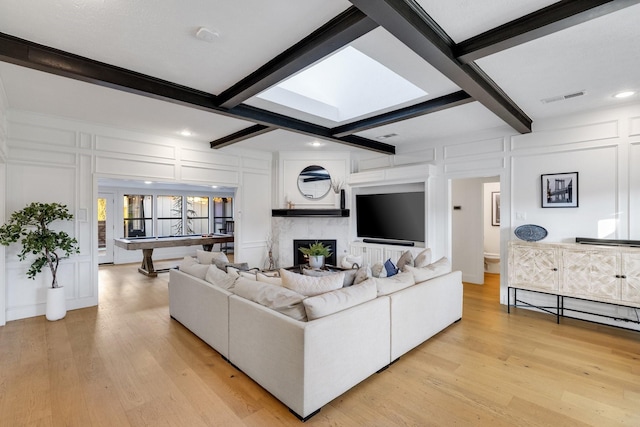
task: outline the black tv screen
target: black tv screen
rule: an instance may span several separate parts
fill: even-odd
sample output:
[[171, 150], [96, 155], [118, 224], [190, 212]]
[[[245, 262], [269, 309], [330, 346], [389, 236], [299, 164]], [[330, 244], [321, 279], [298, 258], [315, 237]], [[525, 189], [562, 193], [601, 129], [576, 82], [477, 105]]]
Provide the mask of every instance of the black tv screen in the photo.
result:
[[361, 238], [365, 238], [425, 242], [425, 192], [406, 192], [402, 193], [356, 195], [356, 215], [357, 235]]

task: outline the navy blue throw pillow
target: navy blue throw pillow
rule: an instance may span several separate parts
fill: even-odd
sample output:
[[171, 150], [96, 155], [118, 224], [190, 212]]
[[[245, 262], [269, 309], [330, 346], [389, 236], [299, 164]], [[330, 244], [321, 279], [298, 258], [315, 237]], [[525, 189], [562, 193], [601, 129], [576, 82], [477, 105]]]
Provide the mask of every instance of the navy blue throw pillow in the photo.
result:
[[384, 263], [384, 266], [387, 274], [387, 278], [397, 274], [399, 270], [398, 270], [393, 262], [389, 259]]

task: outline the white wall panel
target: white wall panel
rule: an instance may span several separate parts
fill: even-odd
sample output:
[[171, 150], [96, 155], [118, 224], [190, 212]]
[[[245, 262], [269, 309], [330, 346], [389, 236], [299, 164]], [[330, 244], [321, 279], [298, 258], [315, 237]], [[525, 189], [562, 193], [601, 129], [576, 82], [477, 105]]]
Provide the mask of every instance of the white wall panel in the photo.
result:
[[511, 150], [514, 151], [526, 149], [543, 149], [547, 147], [571, 144], [578, 142], [585, 142], [619, 138], [619, 122], [617, 119], [598, 123], [590, 123], [579, 126], [556, 129], [537, 132], [515, 136], [512, 140]]
[[49, 148], [45, 149], [34, 147], [29, 148], [27, 147], [12, 145], [10, 148], [9, 156], [12, 161], [21, 161], [33, 163], [37, 162], [47, 164], [68, 165], [72, 166], [75, 165], [76, 155], [71, 152], [53, 151]]
[[629, 135], [632, 136], [639, 136], [640, 134], [640, 117], [633, 117], [629, 119]]
[[445, 159], [449, 159], [463, 157], [471, 157], [481, 155], [501, 153], [505, 151], [505, 143], [504, 138], [493, 138], [495, 139], [490, 139], [465, 143], [445, 146], [444, 149], [444, 155]]
[[133, 160], [124, 158], [106, 157], [101, 156], [96, 158], [95, 165], [96, 172], [100, 174], [119, 175], [129, 177], [136, 177], [144, 179], [172, 181], [176, 180], [175, 167], [173, 163], [165, 163], [146, 161]]
[[146, 158], [173, 159], [176, 157], [176, 148], [169, 145], [153, 143], [137, 140], [119, 138], [101, 135], [96, 135], [96, 150], [100, 151], [118, 153], [124, 153], [143, 156]]
[[182, 181], [187, 182], [211, 184], [226, 184], [237, 185], [239, 182], [239, 173], [235, 170], [226, 170], [214, 169], [202, 167], [182, 166], [180, 172], [180, 177]]
[[232, 156], [221, 154], [219, 150], [210, 149], [207, 151], [193, 149], [183, 148], [180, 156], [182, 161], [185, 162], [204, 163], [210, 166], [237, 167], [239, 164], [239, 160], [236, 156]]
[[261, 266], [266, 256], [266, 239], [271, 233], [271, 180], [270, 171], [263, 173], [246, 172], [242, 172], [242, 185], [237, 194], [240, 200], [240, 207], [236, 206], [238, 213], [236, 221], [236, 230], [235, 234], [236, 240], [234, 244], [236, 253], [242, 261], [248, 262], [250, 266]]
[[9, 129], [9, 139], [15, 141], [27, 141], [54, 146], [70, 148], [76, 148], [76, 132], [72, 130], [57, 128], [46, 126], [40, 126], [32, 124], [27, 124], [13, 121]]

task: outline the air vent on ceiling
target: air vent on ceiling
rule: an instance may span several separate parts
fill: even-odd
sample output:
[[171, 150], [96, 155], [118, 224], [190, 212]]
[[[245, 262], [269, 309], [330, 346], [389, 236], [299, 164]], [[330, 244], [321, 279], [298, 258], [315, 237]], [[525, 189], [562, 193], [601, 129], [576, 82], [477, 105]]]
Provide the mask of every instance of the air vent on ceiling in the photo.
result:
[[382, 140], [386, 139], [391, 138], [399, 135], [395, 133], [391, 133], [389, 134], [383, 135], [376, 137], [376, 139], [381, 140]]
[[582, 90], [577, 92], [572, 93], [554, 97], [547, 98], [540, 101], [545, 104], [546, 104], [559, 101], [567, 100], [569, 99], [586, 95], [586, 91]]

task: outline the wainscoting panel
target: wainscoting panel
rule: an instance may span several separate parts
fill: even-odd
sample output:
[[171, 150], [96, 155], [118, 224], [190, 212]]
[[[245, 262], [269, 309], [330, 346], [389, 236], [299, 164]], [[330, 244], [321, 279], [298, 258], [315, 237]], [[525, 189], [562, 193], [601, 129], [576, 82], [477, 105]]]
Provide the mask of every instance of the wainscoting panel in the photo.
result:
[[120, 138], [102, 135], [96, 135], [96, 150], [105, 152], [122, 153], [147, 157], [163, 159], [176, 159], [176, 148], [169, 145], [146, 142], [137, 140]]

